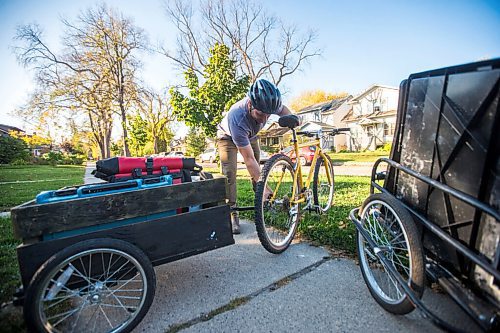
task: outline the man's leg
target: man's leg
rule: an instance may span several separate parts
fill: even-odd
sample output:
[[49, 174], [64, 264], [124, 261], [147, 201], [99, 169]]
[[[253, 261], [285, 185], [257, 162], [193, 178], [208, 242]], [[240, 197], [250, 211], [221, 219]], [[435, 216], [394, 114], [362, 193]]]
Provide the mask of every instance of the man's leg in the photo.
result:
[[[221, 171], [223, 175], [227, 177], [228, 182], [229, 196], [229, 200], [228, 204], [232, 207], [236, 207], [237, 192], [236, 183], [237, 161], [237, 148], [234, 143], [230, 140], [218, 140], [218, 148], [221, 166]], [[232, 211], [231, 216], [232, 228], [233, 234], [240, 234], [238, 211]]]

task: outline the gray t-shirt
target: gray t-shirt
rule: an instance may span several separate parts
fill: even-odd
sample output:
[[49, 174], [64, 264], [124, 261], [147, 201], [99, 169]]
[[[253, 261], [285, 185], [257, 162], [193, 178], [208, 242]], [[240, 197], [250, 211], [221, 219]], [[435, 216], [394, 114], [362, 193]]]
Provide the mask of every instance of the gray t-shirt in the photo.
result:
[[251, 140], [255, 139], [259, 131], [263, 128], [265, 124], [257, 123], [251, 116], [247, 108], [247, 104], [250, 98], [246, 97], [237, 102], [232, 106], [218, 126], [217, 137], [221, 138], [226, 136], [230, 136], [237, 147], [244, 147], [250, 144]]

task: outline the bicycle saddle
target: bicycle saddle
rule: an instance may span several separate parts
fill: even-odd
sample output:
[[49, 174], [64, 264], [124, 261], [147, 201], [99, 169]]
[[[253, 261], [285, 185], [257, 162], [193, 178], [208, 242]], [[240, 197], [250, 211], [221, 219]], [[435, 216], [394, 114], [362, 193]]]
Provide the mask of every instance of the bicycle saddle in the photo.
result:
[[295, 115], [286, 115], [281, 117], [280, 117], [278, 122], [281, 127], [287, 127], [291, 129], [292, 129], [298, 126], [299, 124], [299, 118]]

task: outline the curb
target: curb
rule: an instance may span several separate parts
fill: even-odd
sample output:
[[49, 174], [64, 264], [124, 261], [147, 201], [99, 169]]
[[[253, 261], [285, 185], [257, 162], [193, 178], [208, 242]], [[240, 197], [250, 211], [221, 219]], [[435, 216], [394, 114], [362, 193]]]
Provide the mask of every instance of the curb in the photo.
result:
[[333, 165], [336, 166], [366, 166], [370, 167], [374, 165], [375, 162], [353, 162], [349, 161], [345, 162], [335, 162], [334, 160]]

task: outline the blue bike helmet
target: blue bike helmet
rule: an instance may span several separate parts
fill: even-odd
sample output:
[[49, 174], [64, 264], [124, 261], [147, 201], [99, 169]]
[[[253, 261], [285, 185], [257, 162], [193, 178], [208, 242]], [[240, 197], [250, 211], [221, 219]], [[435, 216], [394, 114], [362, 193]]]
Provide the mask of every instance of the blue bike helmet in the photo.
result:
[[254, 108], [264, 113], [269, 114], [276, 114], [280, 112], [282, 103], [281, 99], [281, 95], [279, 89], [272, 83], [264, 79], [257, 79], [251, 86], [248, 95]]

